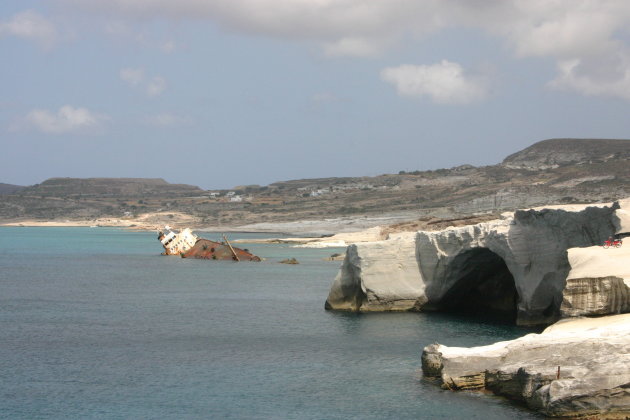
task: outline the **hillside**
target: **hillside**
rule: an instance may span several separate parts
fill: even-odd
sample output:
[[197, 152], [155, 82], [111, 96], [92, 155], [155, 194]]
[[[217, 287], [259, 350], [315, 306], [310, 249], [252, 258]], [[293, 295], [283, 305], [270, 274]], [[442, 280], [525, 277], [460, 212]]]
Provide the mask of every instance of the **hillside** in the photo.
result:
[[572, 164], [576, 165], [588, 163], [602, 163], [612, 160], [630, 160], [630, 148], [627, 140], [587, 139], [551, 139], [539, 142], [523, 150], [508, 156], [501, 165], [507, 168], [518, 168], [536, 170], [555, 168]]
[[71, 197], [75, 196], [90, 197], [134, 197], [157, 196], [185, 196], [204, 192], [199, 187], [182, 184], [171, 184], [162, 179], [134, 178], [89, 178], [85, 179], [73, 178], [51, 178], [37, 185], [24, 188], [23, 193], [29, 195], [36, 195], [46, 197]]
[[13, 194], [25, 188], [27, 188], [26, 187], [15, 185], [10, 184], [0, 183], [0, 195], [11, 194]]
[[432, 171], [403, 172], [372, 177], [327, 178], [292, 180], [264, 186], [253, 185], [236, 187], [232, 190], [204, 191], [195, 186], [171, 184], [161, 179], [126, 179], [96, 178], [88, 179], [54, 178], [5, 196], [0, 202], [0, 220], [15, 221], [30, 219], [73, 219], [90, 220], [99, 217], [132, 217], [150, 213], [180, 212], [193, 217], [193, 227], [239, 226], [251, 223], [325, 219], [346, 216], [377, 216], [403, 213], [409, 220], [434, 217], [454, 218], [495, 213], [520, 208], [551, 204], [584, 203], [616, 200], [630, 195], [630, 140], [554, 139], [539, 142], [506, 158], [501, 164], [479, 167], [468, 165]]

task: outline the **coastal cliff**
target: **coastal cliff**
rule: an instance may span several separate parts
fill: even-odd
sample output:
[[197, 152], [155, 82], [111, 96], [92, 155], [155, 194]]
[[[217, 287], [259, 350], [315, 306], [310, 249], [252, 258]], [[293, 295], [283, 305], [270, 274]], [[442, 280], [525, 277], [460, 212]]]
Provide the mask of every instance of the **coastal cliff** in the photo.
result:
[[424, 291], [425, 287], [420, 275], [417, 257], [415, 251], [415, 241], [401, 238], [397, 240], [369, 242], [350, 245], [347, 249], [341, 270], [335, 279], [326, 303], [326, 309], [333, 309], [359, 311], [394, 311], [419, 310], [427, 302]]
[[326, 304], [327, 309], [367, 311], [431, 310], [456, 311], [485, 314], [489, 313], [512, 320], [521, 325], [549, 324], [560, 318], [563, 292], [571, 267], [568, 250], [599, 245], [628, 222], [623, 212], [627, 211], [628, 200], [624, 200], [624, 209], [617, 203], [595, 206], [567, 206], [515, 211], [503, 215], [501, 219], [468, 226], [457, 227], [435, 232], [418, 231], [414, 236], [393, 240], [351, 245], [348, 249], [347, 256], [331, 288]]
[[576, 418], [627, 418], [630, 412], [630, 316], [626, 314], [593, 319], [581, 318], [560, 321], [539, 334], [530, 334], [512, 341], [499, 342], [491, 345], [471, 348], [459, 348], [433, 344], [425, 347], [422, 356], [422, 368], [426, 377], [435, 378], [442, 388], [452, 390], [486, 390], [524, 403], [530, 408], [551, 417]]

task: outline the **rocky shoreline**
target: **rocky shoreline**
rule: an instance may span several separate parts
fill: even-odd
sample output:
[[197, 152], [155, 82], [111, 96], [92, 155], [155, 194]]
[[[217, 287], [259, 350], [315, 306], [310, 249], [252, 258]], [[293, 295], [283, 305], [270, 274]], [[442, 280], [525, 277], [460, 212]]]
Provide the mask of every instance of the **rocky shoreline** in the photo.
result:
[[[589, 256], [584, 264], [592, 267], [598, 259], [611, 257], [619, 253], [617, 249], [605, 250], [600, 246], [608, 237], [621, 233], [625, 226], [630, 199], [605, 205], [521, 210], [503, 214], [501, 219], [460, 227], [452, 227], [439, 231], [419, 231], [414, 235], [397, 235], [387, 240], [353, 244], [348, 247], [347, 256], [331, 287], [326, 304], [327, 309], [359, 311], [363, 312], [413, 310], [436, 311], [467, 310], [473, 311], [477, 308], [502, 314], [514, 313], [516, 324], [523, 325], [551, 324], [560, 318], [565, 285], [572, 267], [569, 256], [582, 252]], [[624, 267], [622, 255], [604, 263], [599, 271], [582, 275], [584, 268], [576, 267], [571, 278], [587, 275], [593, 277], [619, 276], [619, 266]]]
[[425, 347], [422, 356], [422, 367], [425, 377], [436, 379], [441, 387], [452, 391], [463, 390], [485, 390], [525, 404], [529, 408], [550, 417], [602, 419], [622, 419], [630, 417], [630, 314], [597, 318], [580, 318], [563, 320], [547, 328], [540, 334], [530, 334], [512, 341], [499, 342], [488, 346], [469, 348], [450, 347], [434, 344]]
[[[515, 340], [472, 348], [454, 348], [435, 343], [425, 347], [421, 358], [424, 375], [446, 390], [484, 390], [518, 401], [547, 416], [564, 418], [619, 419], [630, 415], [630, 315], [615, 315], [630, 312], [630, 238], [623, 248], [604, 250], [600, 245], [609, 236], [630, 234], [630, 199], [612, 203], [576, 206], [553, 206], [505, 213], [499, 218], [479, 223], [441, 220], [438, 229], [404, 232], [376, 226], [386, 221], [398, 221], [384, 217], [354, 221], [341, 219], [227, 227], [207, 227], [203, 230], [262, 232], [285, 232], [295, 234], [335, 233], [319, 237], [273, 238], [260, 240], [265, 243], [279, 242], [308, 247], [337, 247], [349, 245], [341, 268], [331, 287], [326, 303], [326, 309], [352, 311], [464, 311], [473, 316], [489, 312], [522, 325], [550, 324], [562, 318], [539, 334], [530, 334]], [[185, 224], [195, 222], [177, 214], [146, 215], [139, 219], [109, 219], [86, 221], [23, 221], [11, 225], [44, 226], [108, 226], [152, 230], [173, 219]], [[430, 220], [421, 227], [434, 227]]]
[[401, 235], [385, 240], [349, 245], [343, 264], [331, 287], [326, 303], [326, 309], [367, 312], [374, 311], [457, 311], [473, 316], [489, 314], [524, 325], [553, 324], [540, 334], [530, 334], [515, 340], [472, 348], [454, 348], [435, 343], [425, 347], [422, 356], [422, 367], [426, 378], [434, 378], [444, 390], [483, 390], [518, 401], [548, 417], [603, 419], [621, 419], [630, 417], [630, 313], [630, 242], [619, 248], [604, 249], [601, 244], [610, 237], [621, 237], [630, 235], [630, 199], [594, 206], [558, 206], [505, 213], [500, 219], [461, 227], [450, 227], [440, 231], [419, 231], [414, 235]]

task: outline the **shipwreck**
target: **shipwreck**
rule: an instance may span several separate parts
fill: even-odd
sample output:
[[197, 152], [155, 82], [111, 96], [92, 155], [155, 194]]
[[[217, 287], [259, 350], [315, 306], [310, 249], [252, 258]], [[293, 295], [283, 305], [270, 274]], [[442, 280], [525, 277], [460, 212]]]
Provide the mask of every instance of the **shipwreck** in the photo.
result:
[[222, 236], [223, 241], [218, 242], [200, 238], [192, 232], [190, 228], [185, 228], [178, 232], [166, 225], [164, 229], [158, 232], [158, 239], [164, 248], [163, 255], [178, 255], [184, 258], [189, 258], [219, 260], [248, 261], [262, 261], [259, 257], [251, 253], [246, 249], [242, 249], [232, 246], [225, 235]]

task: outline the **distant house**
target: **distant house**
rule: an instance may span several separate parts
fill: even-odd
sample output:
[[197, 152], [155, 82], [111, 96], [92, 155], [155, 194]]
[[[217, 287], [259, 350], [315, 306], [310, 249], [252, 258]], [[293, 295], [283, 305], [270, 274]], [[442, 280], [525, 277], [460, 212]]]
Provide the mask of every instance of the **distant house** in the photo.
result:
[[316, 197], [321, 195], [329, 193], [331, 191], [328, 189], [318, 189], [310, 192], [310, 196], [312, 197]]
[[230, 197], [230, 202], [241, 202], [243, 201], [243, 197], [239, 195], [235, 195]]

